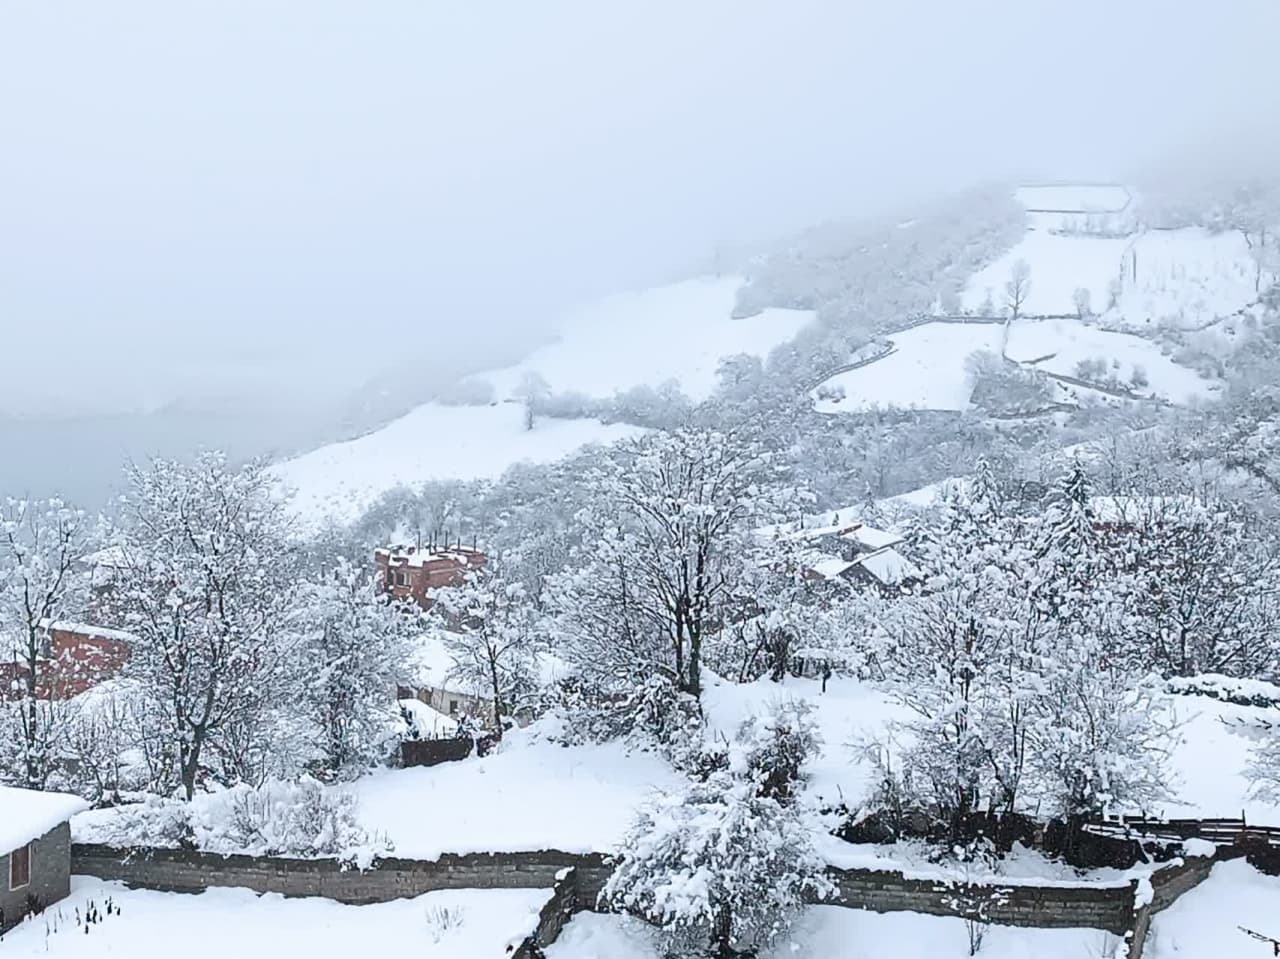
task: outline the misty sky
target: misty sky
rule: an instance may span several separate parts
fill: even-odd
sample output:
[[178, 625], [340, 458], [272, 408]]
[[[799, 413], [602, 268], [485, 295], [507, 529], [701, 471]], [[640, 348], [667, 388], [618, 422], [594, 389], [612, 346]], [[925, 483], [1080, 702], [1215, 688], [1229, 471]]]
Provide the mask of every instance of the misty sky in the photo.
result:
[[1277, 122], [1280, 84], [1272, 48], [1280, 29], [1277, 0], [933, 0], [530, 2], [187, 0], [0, 0], [0, 345], [0, 408], [50, 411], [100, 403], [156, 403], [182, 390], [236, 389], [276, 374], [295, 392], [342, 389], [387, 364], [433, 353], [474, 358], [515, 331], [538, 329], [564, 303], [669, 277], [721, 245], [757, 241], [830, 216], [871, 211], [984, 178], [1010, 175], [1115, 177]]

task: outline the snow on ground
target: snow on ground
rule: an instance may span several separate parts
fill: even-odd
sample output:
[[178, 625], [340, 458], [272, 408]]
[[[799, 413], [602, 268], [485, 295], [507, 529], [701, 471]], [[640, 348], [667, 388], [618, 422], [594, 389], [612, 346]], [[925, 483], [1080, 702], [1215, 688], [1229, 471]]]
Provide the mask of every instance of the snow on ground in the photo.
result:
[[[1162, 353], [1159, 344], [1139, 336], [1109, 331], [1074, 320], [1024, 320], [1011, 323], [1006, 355], [1010, 359], [1055, 374], [1074, 376], [1079, 361], [1100, 358], [1105, 359], [1108, 374], [1115, 374], [1124, 385], [1143, 395], [1156, 395], [1180, 404], [1188, 404], [1209, 394], [1215, 384], [1188, 367], [1179, 365]], [[1145, 374], [1146, 385], [1133, 385], [1134, 372], [1140, 368]]]
[[888, 722], [907, 719], [906, 711], [875, 686], [847, 677], [837, 676], [828, 681], [825, 694], [820, 681], [787, 676], [780, 684], [764, 679], [743, 685], [711, 677], [703, 693], [703, 705], [710, 737], [730, 739], [749, 716], [767, 714], [771, 706], [790, 699], [805, 700], [813, 707], [812, 717], [825, 741], [818, 756], [808, 765], [810, 794], [824, 803], [836, 804], [846, 800], [852, 808], [866, 795], [872, 783], [872, 771], [864, 757], [863, 744], [884, 736]]
[[1280, 806], [1253, 796], [1247, 773], [1256, 739], [1250, 725], [1261, 719], [1273, 723], [1280, 719], [1280, 710], [1231, 704], [1202, 696], [1177, 695], [1167, 697], [1168, 718], [1177, 725], [1178, 742], [1171, 756], [1173, 800], [1164, 803], [1154, 812], [1169, 817], [1235, 817], [1243, 813], [1247, 821], [1265, 825], [1280, 826]]
[[1122, 258], [1132, 239], [1127, 237], [1116, 238], [1079, 235], [1058, 235], [1033, 226], [1020, 242], [1003, 256], [971, 277], [962, 296], [962, 305], [966, 310], [985, 312], [988, 295], [996, 313], [1000, 313], [1005, 305], [1005, 287], [1017, 262], [1025, 260], [1030, 267], [1029, 293], [1021, 309], [1022, 314], [1070, 314], [1075, 312], [1073, 297], [1077, 288], [1089, 289], [1093, 310], [1102, 311], [1108, 303], [1108, 286], [1119, 277]]
[[[1123, 255], [1120, 273], [1123, 286], [1116, 308], [1106, 314], [1106, 319], [1138, 328], [1166, 325], [1182, 329], [1203, 327], [1217, 318], [1237, 312], [1256, 300], [1255, 265], [1242, 234], [1237, 231], [1214, 233], [1200, 227], [1174, 230], [1149, 231], [1136, 238], [1131, 248]], [[1095, 301], [1095, 309], [1102, 310], [1107, 303]]]
[[[70, 897], [6, 934], [0, 951], [8, 959], [38, 956], [60, 958], [118, 956], [133, 959], [168, 959], [178, 953], [185, 959], [277, 959], [282, 956], [306, 956], [310, 959], [347, 959], [354, 955], [411, 955], [425, 959], [471, 959], [504, 955], [509, 943], [520, 940], [536, 927], [537, 913], [549, 898], [550, 890], [447, 890], [383, 904], [351, 907], [320, 898], [287, 899], [273, 894], [259, 896], [246, 889], [213, 888], [197, 895], [130, 890], [122, 884], [74, 876]], [[86, 930], [82, 922], [92, 902], [102, 918]], [[108, 898], [119, 912], [105, 913]]]
[[825, 394], [830, 390], [844, 390], [844, 399], [817, 398], [814, 409], [823, 413], [851, 412], [874, 407], [895, 407], [943, 410], [964, 410], [968, 408], [971, 389], [964, 361], [971, 353], [981, 350], [1000, 351], [1003, 339], [1003, 326], [999, 324], [928, 323], [890, 336], [895, 352], [868, 365], [831, 377], [818, 388]]
[[630, 825], [636, 809], [657, 790], [678, 790], [684, 780], [661, 758], [647, 753], [628, 752], [621, 743], [564, 747], [539, 738], [542, 723], [529, 728], [509, 733], [500, 751], [489, 756], [426, 767], [380, 771], [357, 781], [349, 787], [357, 796], [359, 822], [372, 834], [390, 838], [398, 857], [435, 859], [442, 853], [555, 849], [570, 852], [611, 851]]
[[1003, 349], [1009, 359], [1056, 374], [1073, 375], [1080, 360], [1105, 358], [1108, 375], [1114, 372], [1127, 387], [1138, 367], [1146, 374], [1147, 385], [1134, 388], [1143, 395], [1155, 395], [1185, 404], [1209, 394], [1216, 384], [1165, 357], [1157, 343], [1135, 335], [1111, 331], [1074, 320], [1039, 320], [1024, 318], [1008, 325], [1007, 342], [1005, 324], [929, 323], [889, 336], [895, 351], [870, 364], [830, 377], [813, 392], [815, 410], [828, 414], [891, 406], [937, 410], [968, 410], [972, 386], [965, 362], [972, 353], [982, 350], [998, 353]]
[[594, 420], [561, 420], [544, 418], [531, 430], [525, 430], [523, 409], [515, 403], [480, 406], [447, 406], [431, 403], [419, 407], [381, 429], [351, 441], [329, 445], [275, 466], [275, 472], [284, 486], [296, 490], [291, 509], [305, 522], [320, 522], [327, 517], [339, 522], [352, 522], [383, 493], [401, 484], [412, 486], [431, 480], [496, 478], [510, 467], [520, 462], [549, 463], [592, 443], [608, 443], [643, 432], [637, 428], [619, 424], [606, 425]]
[[1171, 906], [1154, 917], [1143, 952], [1145, 959], [1220, 959], [1231, 957], [1263, 959], [1273, 954], [1271, 946], [1248, 936], [1240, 927], [1280, 940], [1280, 918], [1276, 907], [1280, 900], [1280, 878], [1263, 875], [1242, 859], [1215, 864], [1209, 879], [1181, 897]]
[[[968, 933], [963, 920], [903, 912], [880, 914], [835, 906], [817, 906], [808, 908], [785, 939], [761, 953], [761, 959], [791, 959], [796, 956], [812, 956], [827, 959], [966, 959], [970, 954]], [[637, 920], [626, 917], [584, 913], [576, 915], [563, 931], [558, 941], [547, 949], [547, 959], [660, 959], [658, 934]], [[985, 959], [1083, 959], [1110, 955], [1118, 940], [1103, 931], [1090, 929], [1036, 930], [993, 925], [987, 927], [979, 955]]]
[[572, 312], [563, 320], [556, 342], [540, 348], [514, 367], [476, 375], [476, 379], [492, 382], [500, 398], [508, 397], [526, 372], [537, 371], [555, 391], [577, 391], [600, 399], [639, 385], [656, 386], [673, 379], [687, 395], [696, 400], [707, 398], [717, 385], [716, 371], [721, 359], [740, 352], [764, 357], [772, 348], [790, 339], [812, 319], [812, 312], [771, 308], [749, 318], [731, 319], [736, 293], [745, 281], [740, 276], [709, 277], [608, 297]]

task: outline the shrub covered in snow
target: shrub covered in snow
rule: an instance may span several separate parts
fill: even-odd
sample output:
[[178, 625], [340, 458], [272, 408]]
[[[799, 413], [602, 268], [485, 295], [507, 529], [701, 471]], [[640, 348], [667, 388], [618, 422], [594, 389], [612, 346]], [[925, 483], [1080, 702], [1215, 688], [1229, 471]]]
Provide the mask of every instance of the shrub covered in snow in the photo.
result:
[[731, 771], [754, 784], [760, 796], [786, 802], [793, 798], [803, 777], [802, 766], [817, 754], [822, 739], [812, 716], [813, 708], [807, 701], [794, 700], [777, 704], [763, 717], [753, 716], [744, 723], [730, 752]]
[[153, 797], [138, 805], [123, 807], [114, 815], [88, 824], [80, 831], [86, 839], [122, 845], [193, 848], [211, 852], [308, 858], [335, 858], [365, 867], [376, 857], [389, 853], [393, 847], [384, 839], [370, 837], [355, 819], [355, 797], [346, 791], [326, 787], [308, 777], [295, 781], [271, 781], [257, 788], [242, 784], [217, 793], [200, 794], [191, 802]]
[[690, 788], [683, 796], [663, 796], [641, 812], [621, 850], [621, 862], [602, 892], [602, 900], [614, 909], [633, 912], [659, 925], [676, 954], [728, 956], [731, 949], [753, 948], [768, 943], [784, 932], [803, 903], [829, 895], [833, 890], [824, 874], [824, 862], [813, 850], [810, 828], [797, 808], [757, 794], [755, 784], [720, 773]]

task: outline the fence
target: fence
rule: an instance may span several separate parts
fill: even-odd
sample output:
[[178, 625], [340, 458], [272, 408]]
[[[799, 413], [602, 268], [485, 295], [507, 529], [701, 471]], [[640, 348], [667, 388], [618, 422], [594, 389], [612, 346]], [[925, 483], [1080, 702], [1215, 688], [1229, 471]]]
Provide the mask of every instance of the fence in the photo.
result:
[[1218, 845], [1246, 846], [1257, 843], [1280, 846], [1280, 827], [1248, 825], [1243, 815], [1239, 818], [1195, 819], [1151, 819], [1097, 820], [1086, 825], [1086, 829], [1097, 834], [1128, 838], [1135, 835], [1169, 839], [1203, 839]]
[[400, 744], [400, 761], [402, 767], [432, 766], [445, 762], [456, 761], [466, 758], [472, 753], [473, 741], [469, 736], [434, 740], [406, 740]]

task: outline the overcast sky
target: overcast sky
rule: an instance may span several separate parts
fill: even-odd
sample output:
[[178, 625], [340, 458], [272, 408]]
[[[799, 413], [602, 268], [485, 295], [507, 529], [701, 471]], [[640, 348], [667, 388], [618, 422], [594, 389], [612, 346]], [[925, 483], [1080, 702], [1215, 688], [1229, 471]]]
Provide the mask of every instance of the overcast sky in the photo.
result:
[[995, 176], [1117, 177], [1207, 143], [1277, 124], [1280, 90], [1273, 47], [1280, 28], [1278, 0], [775, 0], [473, 0], [469, 2], [273, 0], [0, 0], [0, 354], [0, 406], [52, 409], [78, 403], [159, 401], [181, 388], [253, 381], [272, 370], [292, 385], [344, 384], [446, 339], [453, 352], [473, 356], [516, 331], [538, 328], [564, 303], [665, 278], [719, 245], [758, 240], [834, 215], [858, 213]]

